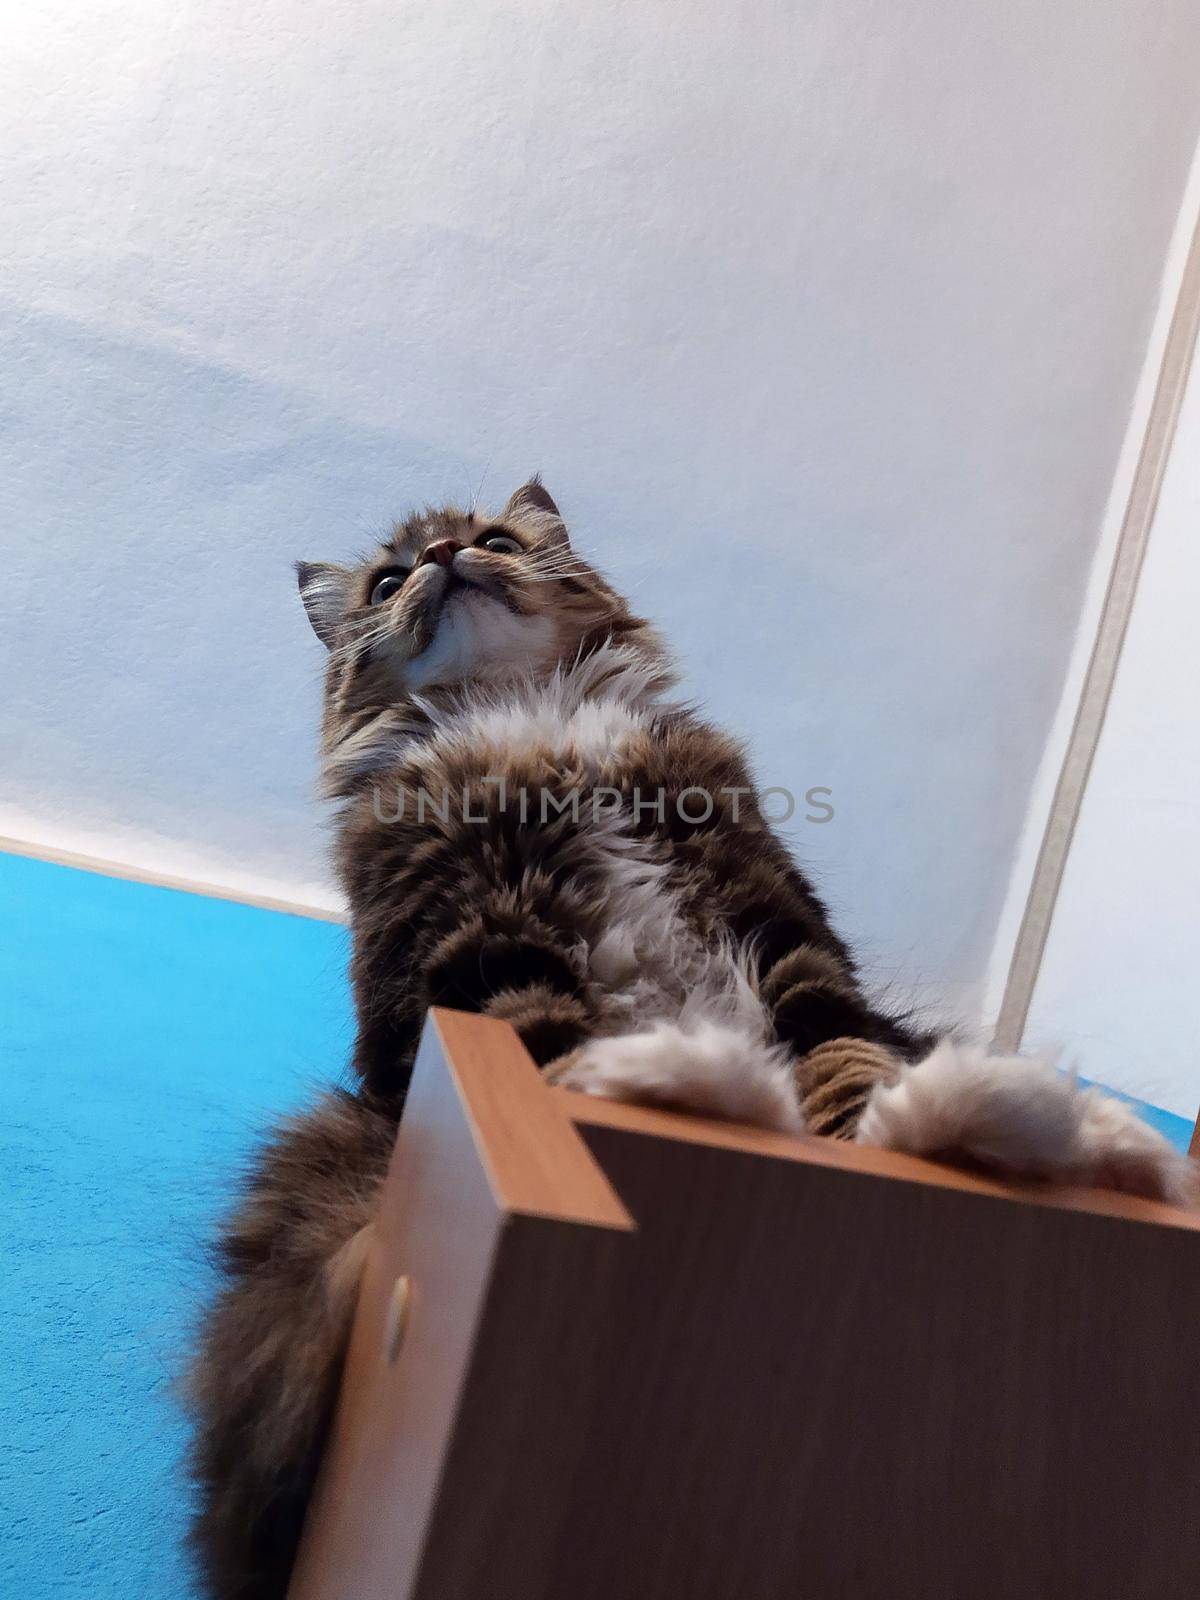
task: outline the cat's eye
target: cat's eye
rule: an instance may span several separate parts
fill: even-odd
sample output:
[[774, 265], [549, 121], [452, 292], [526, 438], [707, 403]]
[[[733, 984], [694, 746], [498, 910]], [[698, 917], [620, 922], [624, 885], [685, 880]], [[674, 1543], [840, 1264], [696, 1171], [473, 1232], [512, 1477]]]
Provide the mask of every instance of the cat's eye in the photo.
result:
[[516, 554], [522, 552], [522, 546], [516, 539], [504, 534], [497, 534], [486, 537], [483, 541], [483, 547], [493, 553], [508, 554]]
[[373, 587], [370, 598], [370, 606], [376, 606], [392, 598], [402, 587], [408, 575], [408, 571], [396, 569], [381, 575]]

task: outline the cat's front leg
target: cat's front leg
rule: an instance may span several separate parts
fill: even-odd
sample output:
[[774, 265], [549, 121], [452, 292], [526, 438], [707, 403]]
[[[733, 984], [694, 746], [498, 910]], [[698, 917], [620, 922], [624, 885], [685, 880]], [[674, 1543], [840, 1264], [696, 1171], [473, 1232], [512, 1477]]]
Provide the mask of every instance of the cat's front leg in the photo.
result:
[[1182, 1204], [1192, 1202], [1198, 1191], [1196, 1166], [1124, 1104], [1094, 1088], [1082, 1089], [1043, 1059], [987, 1055], [982, 1049], [943, 1039], [925, 1059], [905, 1069], [894, 1084], [880, 1084], [870, 1095], [857, 1129], [856, 1142], [950, 1160], [965, 1160], [1003, 1174], [1121, 1191]]

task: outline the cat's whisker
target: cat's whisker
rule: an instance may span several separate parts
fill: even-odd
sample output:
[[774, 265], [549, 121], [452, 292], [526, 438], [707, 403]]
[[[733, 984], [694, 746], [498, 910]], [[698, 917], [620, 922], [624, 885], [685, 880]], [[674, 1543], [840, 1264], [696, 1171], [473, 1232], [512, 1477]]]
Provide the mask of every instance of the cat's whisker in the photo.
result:
[[335, 664], [345, 661], [371, 647], [376, 641], [377, 635], [364, 635], [350, 640], [334, 649], [330, 655], [330, 661]]
[[330, 654], [330, 660], [335, 663], [342, 663], [374, 647], [396, 631], [395, 624], [389, 620], [387, 624], [378, 626], [358, 636], [335, 648]]
[[469, 515], [474, 516], [482, 493], [491, 462], [491, 455], [485, 462], [478, 486], [472, 496], [469, 509]]
[[551, 580], [563, 577], [581, 577], [587, 575], [590, 569], [579, 561], [555, 563], [533, 561], [526, 570], [525, 577]]
[[533, 547], [527, 554], [536, 560], [549, 561], [568, 561], [578, 563], [583, 560], [578, 553], [565, 546], [554, 544]]
[[584, 562], [573, 556], [552, 554], [543, 557], [530, 553], [530, 560], [529, 564], [539, 569], [556, 570], [560, 568], [575, 571], [582, 571], [589, 570]]

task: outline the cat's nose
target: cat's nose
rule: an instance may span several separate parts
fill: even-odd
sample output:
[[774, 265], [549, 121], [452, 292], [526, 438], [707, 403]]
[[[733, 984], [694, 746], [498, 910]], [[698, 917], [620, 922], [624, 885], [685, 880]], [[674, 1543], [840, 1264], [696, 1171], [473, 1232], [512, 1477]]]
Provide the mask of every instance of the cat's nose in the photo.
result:
[[445, 539], [430, 544], [423, 552], [418, 565], [433, 563], [449, 568], [457, 552], [464, 548], [462, 544], [452, 539]]

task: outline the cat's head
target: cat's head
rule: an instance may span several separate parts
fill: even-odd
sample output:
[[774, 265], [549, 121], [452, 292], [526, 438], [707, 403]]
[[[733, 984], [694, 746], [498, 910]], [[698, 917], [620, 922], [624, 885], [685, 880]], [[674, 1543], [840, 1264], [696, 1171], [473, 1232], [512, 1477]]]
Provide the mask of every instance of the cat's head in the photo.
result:
[[536, 477], [517, 490], [497, 516], [451, 508], [433, 509], [408, 517], [372, 557], [357, 564], [299, 563], [300, 593], [315, 633], [330, 651], [329, 688], [343, 702], [382, 703], [424, 690], [543, 673], [613, 638], [658, 655], [660, 647], [648, 624], [633, 616], [624, 600], [571, 548], [565, 524], [553, 500]]

